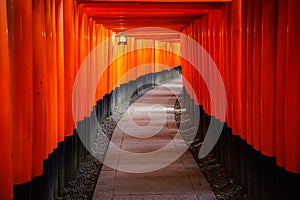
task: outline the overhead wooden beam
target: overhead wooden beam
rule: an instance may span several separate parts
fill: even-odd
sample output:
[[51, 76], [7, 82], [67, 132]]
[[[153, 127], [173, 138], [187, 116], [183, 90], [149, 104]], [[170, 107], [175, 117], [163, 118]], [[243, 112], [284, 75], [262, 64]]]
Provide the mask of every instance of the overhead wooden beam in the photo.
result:
[[232, 2], [232, 0], [78, 0], [78, 3], [96, 3], [113, 2], [135, 2], [133, 3], [140, 2], [147, 2], [164, 3], [188, 3], [186, 2], [193, 3], [212, 3], [216, 2], [221, 3], [228, 2]]

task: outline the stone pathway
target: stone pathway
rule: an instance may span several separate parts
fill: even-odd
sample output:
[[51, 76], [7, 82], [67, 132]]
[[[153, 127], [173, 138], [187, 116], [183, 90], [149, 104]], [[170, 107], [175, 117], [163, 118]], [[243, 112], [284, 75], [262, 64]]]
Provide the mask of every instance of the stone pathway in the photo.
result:
[[122, 200], [131, 199], [162, 199], [160, 200], [175, 199], [216, 199], [214, 194], [190, 152], [185, 142], [182, 138], [177, 128], [174, 115], [174, 105], [178, 95], [182, 90], [182, 84], [181, 79], [176, 79], [151, 90], [134, 102], [125, 113], [119, 122], [113, 134], [97, 184], [94, 193], [93, 199], [105, 199], [103, 200], [118, 199]]

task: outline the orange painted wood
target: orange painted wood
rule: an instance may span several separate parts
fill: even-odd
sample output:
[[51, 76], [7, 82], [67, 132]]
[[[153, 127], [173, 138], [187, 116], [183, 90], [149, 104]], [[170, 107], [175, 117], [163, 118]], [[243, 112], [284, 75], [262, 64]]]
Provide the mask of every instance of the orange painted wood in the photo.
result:
[[[149, 1], [129, 2], [105, 2], [104, 4], [100, 2], [96, 3], [91, 1], [79, 1], [84, 7], [84, 9], [89, 16], [94, 18], [98, 23], [102, 23], [107, 27], [117, 32], [119, 32], [136, 27], [151, 26], [167, 27], [181, 32], [189, 23], [193, 19], [200, 18], [203, 14], [207, 14], [213, 9], [220, 9], [223, 1], [214, 1], [214, 3], [210, 3], [210, 1], [199, 3], [199, 1], [195, 1], [187, 3], [182, 1], [175, 1], [171, 3], [169, 1], [153, 2]], [[143, 20], [139, 19], [143, 18]]]
[[5, 0], [1, 0], [0, 3], [1, 4], [0, 11], [0, 53], [1, 57], [0, 62], [0, 72], [1, 76], [0, 83], [0, 92], [1, 90], [0, 101], [1, 108], [0, 117], [0, 124], [2, 131], [0, 150], [0, 158], [1, 162], [0, 169], [0, 199], [13, 199], [13, 185], [12, 162], [11, 154], [12, 144], [12, 129], [11, 125], [12, 120], [11, 115], [11, 102], [10, 92], [11, 88], [10, 81], [9, 51], [8, 46], [8, 35], [7, 18], [7, 14], [6, 10], [7, 8]]
[[[58, 142], [62, 142], [64, 140], [65, 132], [65, 82], [64, 77], [65, 79], [64, 72], [65, 74], [64, 63], [64, 16], [63, 7], [64, 1], [62, 0], [55, 0], [55, 9], [56, 25], [57, 49], [56, 51], [57, 55], [57, 88], [58, 108], [58, 114], [57, 118], [58, 122]], [[58, 144], [54, 144], [54, 148], [56, 148]]]
[[57, 49], [57, 33], [56, 4], [55, 0], [51, 0], [50, 5], [51, 3], [51, 29], [50, 36], [52, 36], [52, 49], [51, 58], [48, 59], [52, 61], [51, 64], [52, 68], [48, 68], [48, 69], [53, 71], [52, 82], [53, 80], [53, 107], [54, 119], [53, 117], [54, 123], [54, 132], [50, 133], [48, 136], [48, 154], [52, 153], [55, 148], [57, 147], [59, 135], [58, 137], [58, 133], [59, 128], [58, 119], [58, 103], [59, 105], [58, 98], [58, 63], [57, 58], [58, 60]]
[[[233, 128], [235, 134], [239, 135], [257, 150], [268, 156], [276, 156], [277, 164], [292, 172], [299, 173], [300, 155], [299, 144], [300, 140], [299, 127], [299, 112], [295, 112], [299, 107], [299, 87], [295, 87], [299, 84], [299, 52], [297, 48], [299, 44], [299, 23], [296, 19], [300, 18], [296, 8], [300, 6], [296, 0], [284, 1], [263, 1], [256, 0], [242, 1], [238, 0], [232, 2], [232, 7], [228, 4], [222, 8], [221, 44], [216, 37], [219, 31], [217, 15], [210, 14], [202, 17], [199, 24], [195, 20], [182, 32], [200, 42], [209, 52], [217, 63], [221, 63], [220, 71], [225, 83], [228, 100], [227, 120], [229, 126]], [[188, 62], [182, 59], [182, 73], [195, 89], [206, 112], [210, 113], [208, 106], [210, 102], [207, 94], [203, 95], [205, 88], [201, 86], [201, 82]], [[224, 54], [219, 59], [218, 47]], [[188, 54], [195, 57], [195, 52], [191, 49]], [[218, 91], [211, 80], [214, 93]], [[188, 44], [182, 47], [183, 51], [188, 48]], [[188, 89], [189, 94], [194, 98], [190, 89]], [[209, 69], [205, 69], [205, 73], [209, 73]], [[230, 24], [226, 17], [232, 20]], [[204, 58], [203, 65], [207, 64]], [[222, 69], [223, 63], [226, 67]]]
[[[223, 71], [223, 67], [221, 61], [221, 54], [224, 52], [221, 52], [222, 47], [221, 40], [221, 10], [215, 10], [214, 12], [215, 18], [215, 22], [214, 27], [215, 31], [214, 35], [215, 39], [215, 57], [214, 61], [217, 68], [218, 68], [221, 75], [222, 77]], [[222, 111], [221, 104], [222, 106], [221, 101], [220, 103], [216, 105], [216, 118], [219, 119], [221, 118], [221, 109]], [[220, 88], [219, 89], [216, 83], [215, 92], [216, 96], [219, 94]]]
[[[197, 92], [198, 96], [198, 103], [202, 105], [205, 99], [205, 94], [207, 94], [205, 88], [206, 90], [206, 86], [204, 81], [202, 77], [204, 75], [200, 75], [202, 76], [198, 78], [199, 84], [199, 88]], [[199, 44], [203, 47], [202, 44], [203, 46], [204, 41], [203, 36], [204, 30], [203, 20], [198, 20], [198, 24], [199, 24], [197, 32], [198, 36], [198, 40]], [[199, 63], [200, 71], [203, 71], [205, 66], [204, 65], [205, 54], [203, 53], [202, 52], [200, 56], [199, 54]]]
[[[42, 174], [42, 163], [64, 138], [71, 135], [74, 127], [72, 112], [72, 92], [75, 74], [86, 57], [100, 42], [113, 36], [112, 29], [119, 31], [151, 24], [182, 31], [200, 43], [210, 54], [219, 69], [225, 84], [228, 99], [227, 115], [226, 120], [235, 135], [239, 135], [255, 148], [268, 156], [276, 156], [277, 164], [293, 172], [300, 173], [300, 149], [299, 111], [300, 93], [299, 86], [299, 31], [299, 2], [295, 0], [283, 1], [233, 0], [231, 4], [204, 4], [194, 8], [185, 4], [172, 4], [172, 8], [165, 12], [167, 4], [157, 4], [157, 10], [150, 14], [151, 8], [135, 4], [129, 7], [125, 3], [116, 8], [112, 2], [104, 5], [83, 2], [78, 6], [76, 1], [51, 0], [26, 2], [16, 0], [8, 4], [8, 19], [4, 10], [1, 14], [1, 53], [7, 57], [0, 61], [3, 78], [0, 85], [5, 96], [1, 100], [1, 105], [5, 105], [0, 116], [2, 125], [7, 132], [0, 148], [1, 159], [7, 163], [1, 167], [0, 185], [8, 189], [1, 193], [0, 198], [12, 196], [12, 182], [16, 184], [27, 182], [33, 177]], [[188, 91], [195, 100], [204, 107], [205, 112], [218, 118], [221, 108], [217, 105], [212, 108], [207, 87], [199, 73], [185, 60], [167, 51], [158, 50], [161, 46], [170, 50], [178, 48], [179, 35], [164, 35], [157, 41], [150, 40], [144, 41], [137, 37], [129, 39], [127, 46], [117, 45], [115, 37], [99, 55], [91, 56], [88, 65], [103, 62], [98, 58], [107, 58], [107, 68], [100, 79], [94, 99], [85, 94], [79, 97], [74, 105], [76, 114], [81, 119], [88, 117], [92, 108], [88, 103], [97, 101], [121, 84], [146, 74], [163, 70], [157, 63], [172, 67], [182, 64], [182, 74], [196, 91], [195, 96], [189, 88]], [[193, 49], [189, 48], [191, 44], [184, 44], [182, 48], [203, 70], [205, 74], [211, 76], [209, 83], [212, 87], [212, 94], [218, 94], [219, 90], [212, 76], [208, 60]], [[78, 80], [81, 90], [91, 94], [90, 81], [96, 82], [98, 68], [90, 66], [86, 71], [86, 75]], [[144, 49], [127, 53], [110, 63], [115, 55], [120, 55], [130, 47], [143, 47]], [[159, 14], [165, 19], [152, 21], [151, 14]], [[136, 68], [137, 65], [153, 63], [146, 69]], [[134, 71], [130, 76], [126, 76], [121, 83], [120, 79], [130, 70]], [[116, 25], [111, 25], [119, 15], [120, 19]], [[6, 20], [9, 26], [9, 40], [6, 30]], [[147, 48], [155, 43], [156, 49]], [[100, 25], [101, 21], [108, 26]], [[139, 19], [145, 17], [144, 21]]]
[[[197, 2], [201, 3], [214, 2], [230, 2], [233, 0], [139, 0], [139, 2], [176, 2], [180, 3], [189, 2]], [[134, 2], [137, 0], [105, 0], [108, 2]], [[80, 3], [85, 3], [85, 2], [89, 3], [96, 2], [94, 3], [99, 2], [103, 1], [101, 0], [79, 0]]]
[[[75, 77], [80, 65], [79, 60], [79, 19], [80, 9], [77, 3], [77, 1], [73, 1], [74, 19], [74, 64], [75, 70], [74, 68]], [[73, 108], [74, 106], [73, 113], [72, 113], [76, 119], [78, 115], [78, 106], [77, 99], [74, 99]], [[76, 97], [78, 96], [77, 91], [73, 91], [76, 93], [74, 94]], [[73, 102], [73, 99], [72, 100]]]
[[253, 41], [254, 45], [253, 50], [253, 117], [253, 145], [254, 149], [259, 150], [261, 149], [261, 41], [261, 33], [262, 29], [261, 25], [262, 23], [261, 19], [262, 15], [261, 2], [260, 0], [254, 0], [254, 32]]
[[241, 121], [240, 130], [241, 132], [239, 133], [242, 139], [246, 140], [247, 139], [247, 135], [248, 133], [246, 127], [246, 117], [247, 113], [246, 106], [246, 96], [247, 90], [246, 90], [248, 74], [247, 73], [247, 59], [246, 61], [247, 55], [247, 8], [247, 2], [242, 0], [241, 5], [241, 55], [241, 61], [240, 65], [241, 74], [240, 81], [241, 88], [240, 86], [241, 91], [240, 95], [241, 108], [240, 106], [241, 112], [240, 110]]
[[48, 116], [49, 116], [47, 104], [48, 99], [47, 80], [46, 50], [45, 26], [44, 13], [44, 2], [35, 0], [31, 3], [33, 3], [33, 35], [34, 40], [33, 47], [33, 125], [32, 148], [32, 175], [33, 177], [41, 175], [43, 171], [43, 152], [44, 142], [43, 138], [48, 135]]
[[219, 32], [220, 36], [220, 44], [218, 48], [220, 56], [220, 64], [218, 65], [220, 69], [219, 68], [222, 77], [226, 92], [227, 96], [227, 100], [226, 111], [225, 121], [228, 122], [230, 121], [230, 117], [229, 117], [231, 113], [229, 109], [230, 109], [229, 105], [230, 101], [230, 90], [230, 86], [228, 82], [228, 73], [231, 66], [230, 63], [229, 65], [231, 59], [230, 54], [230, 32], [231, 28], [230, 23], [231, 19], [230, 17], [230, 13], [228, 9], [231, 6], [228, 4], [224, 4], [222, 7], [220, 15], [220, 20], [221, 18], [220, 24], [220, 28]]
[[8, 6], [8, 14], [9, 38], [10, 65], [11, 95], [10, 103], [11, 101], [12, 125], [12, 150], [13, 172], [13, 180], [14, 184], [24, 183], [32, 179], [32, 136], [33, 128], [32, 124], [33, 114], [33, 63], [32, 56], [33, 58], [32, 19], [32, 3], [19, 0], [10, 2]]
[[[206, 46], [209, 55], [213, 60], [214, 54], [214, 50], [213, 31], [213, 23], [214, 17], [211, 11], [208, 15], [207, 22], [207, 48]], [[211, 74], [211, 66], [207, 59], [207, 62], [205, 66], [209, 78], [208, 85], [212, 86], [211, 87], [210, 92], [213, 93], [214, 93], [214, 81]], [[205, 95], [207, 96], [206, 104], [207, 104], [206, 110], [205, 108], [207, 114], [215, 116], [215, 113], [211, 112], [216, 108], [212, 107], [210, 99], [209, 98], [208, 99], [209, 95]]]
[[300, 23], [298, 19], [300, 18], [300, 13], [298, 9], [300, 5], [300, 2], [296, 0], [289, 0], [288, 2], [287, 31], [288, 29], [287, 35], [286, 68], [285, 66], [286, 84], [285, 86], [286, 94], [285, 102], [286, 108], [285, 112], [286, 120], [285, 130], [286, 134], [286, 169], [296, 173], [300, 173], [300, 129], [299, 123], [300, 119], [300, 104], [299, 106], [300, 98], [300, 72], [299, 68], [300, 62], [300, 57], [299, 50], [300, 40], [299, 36], [300, 30]]
[[240, 135], [242, 130], [242, 104], [241, 100], [242, 92], [242, 4], [241, 0], [234, 0], [232, 3], [232, 39], [231, 37], [232, 45], [232, 56], [231, 60], [232, 64], [232, 72], [235, 75], [231, 77], [232, 83], [232, 105], [233, 111], [232, 109], [233, 114], [232, 129], [233, 134]]
[[228, 122], [228, 126], [232, 128], [232, 103], [231, 105], [232, 98], [231, 83], [230, 78], [232, 73], [231, 70], [231, 5], [229, 4], [225, 4], [224, 7], [224, 15], [223, 20], [224, 20], [223, 24], [224, 34], [224, 48], [225, 48], [222, 53], [224, 56], [224, 72], [223, 79], [225, 84], [225, 88], [227, 97], [227, 107], [226, 112], [227, 110], [226, 121]]
[[247, 52], [246, 57], [246, 72], [247, 76], [245, 77], [247, 82], [246, 83], [246, 106], [245, 110], [246, 114], [245, 121], [245, 130], [247, 133], [247, 143], [251, 145], [253, 145], [253, 116], [255, 116], [255, 113], [253, 113], [253, 86], [255, 79], [253, 75], [253, 49], [254, 21], [254, 0], [251, 0], [247, 1], [247, 29], [246, 48]]
[[276, 126], [275, 124], [276, 138], [276, 162], [279, 166], [284, 167], [285, 165], [285, 151], [286, 147], [285, 128], [286, 123], [285, 108], [286, 84], [285, 75], [286, 60], [287, 56], [286, 57], [287, 45], [287, 5], [288, 5], [286, 0], [278, 0], [278, 12], [277, 45], [277, 49], [276, 84], [276, 111], [275, 118]]
[[[80, 10], [79, 17], [79, 39], [78, 43], [79, 53], [78, 59], [79, 58], [78, 64], [79, 62], [79, 70], [86, 69], [87, 68], [82, 68], [80, 69], [80, 67], [87, 55], [87, 34], [88, 20], [86, 14], [84, 13]], [[78, 80], [79, 84], [79, 90], [84, 93], [83, 94], [77, 96], [78, 100], [78, 106], [77, 110], [79, 119], [83, 120], [84, 118], [87, 114], [86, 94], [84, 92], [86, 91], [86, 77], [81, 76]], [[82, 72], [86, 74], [88, 72], [86, 71]]]
[[65, 130], [64, 132], [66, 136], [70, 136], [73, 134], [74, 124], [72, 112], [72, 94], [75, 77], [77, 71], [77, 67], [75, 64], [75, 32], [74, 28], [75, 24], [74, 9], [73, 0], [64, 0], [63, 3], [63, 14], [64, 46], [64, 70], [65, 100]]
[[262, 2], [262, 54], [261, 87], [262, 101], [261, 99], [262, 113], [261, 120], [262, 124], [261, 128], [262, 152], [264, 155], [271, 156], [275, 156], [275, 141], [276, 137], [275, 126], [275, 102], [276, 104], [275, 95], [275, 80], [276, 64], [277, 30], [277, 19], [273, 17], [277, 15], [276, 6], [276, 2], [271, 0], [267, 0]]
[[57, 75], [56, 62], [55, 45], [54, 47], [55, 41], [55, 18], [53, 17], [52, 0], [48, 0], [44, 2], [45, 12], [45, 24], [46, 46], [46, 64], [47, 74], [46, 79], [47, 85], [47, 101], [46, 105], [48, 114], [47, 119], [47, 127], [48, 131], [44, 132], [43, 145], [43, 159], [47, 158], [49, 153], [53, 150], [54, 145], [52, 144], [56, 142], [55, 138], [57, 138], [56, 134], [57, 134], [57, 94]]
[[[90, 47], [91, 51], [90, 52], [92, 56], [91, 57], [91, 80], [93, 84], [97, 81], [96, 78], [97, 78], [96, 75], [98, 70], [98, 66], [96, 64], [97, 60], [97, 56], [95, 52], [95, 48], [97, 43], [96, 26], [96, 22], [91, 17], [90, 21], [91, 21], [89, 25], [90, 33], [90, 38], [91, 36], [90, 43]], [[89, 100], [93, 103], [90, 105], [94, 106], [96, 105], [95, 97]], [[90, 90], [91, 93], [95, 91], [91, 91], [91, 89]], [[89, 88], [90, 89], [92, 84], [91, 84]], [[96, 95], [95, 93], [94, 95]], [[91, 109], [93, 109], [92, 107]]]
[[[88, 65], [89, 67], [87, 69], [86, 80], [85, 89], [87, 94], [90, 94], [90, 88], [91, 88], [90, 84], [89, 84], [92, 78], [93, 78], [91, 72], [92, 74], [92, 65], [91, 67], [92, 57], [93, 55], [90, 56], [89, 53], [91, 52], [92, 36], [92, 28], [93, 20], [92, 18], [88, 18], [87, 20], [86, 35], [87, 36], [86, 40], [87, 50], [86, 54], [88, 57], [87, 56], [88, 61]], [[88, 117], [92, 108], [91, 99], [90, 95], [87, 95], [86, 100], [87, 104], [88, 104], [86, 109], [86, 116]]]
[[48, 138], [51, 133], [53, 133], [55, 120], [54, 122], [53, 118], [54, 120], [53, 109], [52, 109], [54, 105], [49, 103], [52, 102], [53, 94], [53, 83], [51, 80], [51, 72], [53, 72], [49, 70], [51, 65], [51, 63], [49, 57], [52, 57], [52, 39], [50, 35], [52, 29], [51, 18], [51, 4], [50, 0], [48, 0], [44, 2], [45, 31], [46, 39], [46, 59], [47, 79], [47, 89], [48, 101], [45, 106], [47, 107], [48, 115], [48, 120], [47, 124], [48, 128], [47, 132], [44, 133], [43, 142], [43, 159], [46, 159], [48, 156], [48, 150], [49, 142]]
[[[207, 15], [202, 18], [203, 20], [203, 45], [202, 43], [203, 48], [207, 51], [208, 54], [210, 52], [209, 45], [209, 31], [208, 26], [209, 20], [208, 22], [208, 17]], [[210, 102], [209, 93], [205, 92], [204, 95], [204, 109], [206, 113], [210, 113]], [[204, 64], [203, 62], [204, 68], [204, 72], [205, 76], [208, 76], [209, 72], [209, 67], [207, 55], [204, 55]], [[210, 83], [206, 83], [205, 88], [207, 88], [207, 84], [211, 84]]]
[[[96, 36], [96, 46], [100, 44], [102, 41], [102, 35], [101, 26], [100, 24], [96, 24], [95, 26]], [[95, 59], [96, 59], [96, 65], [97, 67], [96, 66], [97, 75], [100, 71], [101, 55], [101, 54], [102, 53], [97, 50], [97, 55]], [[97, 88], [96, 91], [95, 97], [95, 101], [96, 101], [102, 97], [101, 94], [101, 89], [103, 88]], [[96, 80], [99, 85], [98, 79]]]

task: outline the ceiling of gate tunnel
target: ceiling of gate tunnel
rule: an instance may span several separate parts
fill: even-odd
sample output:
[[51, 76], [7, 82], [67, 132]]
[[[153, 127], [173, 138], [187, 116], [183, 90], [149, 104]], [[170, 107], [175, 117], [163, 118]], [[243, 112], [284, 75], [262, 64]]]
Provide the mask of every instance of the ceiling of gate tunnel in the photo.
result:
[[[228, 2], [232, 0], [172, 0], [141, 0], [137, 1], [129, 0], [125, 1], [119, 0], [104, 1], [98, 0], [78, 0], [78, 4], [82, 5], [83, 10], [87, 13], [88, 17], [92, 17], [97, 23], [102, 24], [107, 28], [117, 33], [123, 32], [131, 29], [143, 27], [159, 27], [166, 28], [181, 32], [184, 28], [190, 24], [192, 20], [200, 18], [208, 13], [213, 9], [220, 9], [223, 2]], [[175, 39], [179, 35], [171, 35]]]

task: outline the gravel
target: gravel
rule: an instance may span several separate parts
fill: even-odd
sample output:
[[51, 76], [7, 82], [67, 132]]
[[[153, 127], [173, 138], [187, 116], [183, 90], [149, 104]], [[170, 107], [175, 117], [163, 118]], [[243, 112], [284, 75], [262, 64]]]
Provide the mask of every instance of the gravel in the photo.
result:
[[[79, 169], [76, 170], [72, 181], [68, 182], [64, 190], [63, 199], [68, 200], [92, 200], [94, 191], [102, 166], [101, 160], [105, 158], [105, 154], [109, 143], [110, 142], [105, 140], [109, 139], [110, 140], [115, 127], [117, 123], [121, 118], [124, 113], [131, 104], [152, 88], [148, 88], [141, 91], [137, 94], [133, 96], [127, 101], [116, 107], [112, 114], [104, 119], [97, 131], [95, 139], [95, 143], [92, 149], [93, 153], [98, 159], [93, 156], [89, 154], [83, 159], [80, 165]], [[103, 137], [104, 134], [108, 137]]]
[[[223, 166], [219, 164], [213, 155], [209, 155], [202, 159], [198, 159], [198, 153], [201, 146], [201, 141], [197, 135], [195, 137], [191, 133], [194, 131], [185, 131], [187, 126], [190, 129], [192, 129], [192, 123], [190, 118], [187, 112], [181, 112], [184, 108], [180, 109], [180, 105], [184, 105], [184, 99], [182, 93], [178, 99], [175, 105], [175, 117], [178, 128], [180, 125], [182, 131], [180, 132], [188, 145], [190, 144], [190, 150], [194, 157], [199, 167], [203, 173], [210, 185], [217, 198], [221, 200], [247, 200], [248, 198], [247, 194], [246, 189], [235, 183], [231, 177], [228, 174]], [[182, 130], [182, 126], [184, 127]]]
[[199, 160], [198, 158], [197, 160], [198, 164], [203, 173], [210, 184], [217, 198], [221, 200], [247, 200], [248, 198], [245, 188], [235, 183], [231, 177], [230, 178], [224, 167], [222, 167], [212, 155], [209, 155], [204, 158]]
[[96, 159], [91, 155], [87, 155], [80, 165], [80, 167], [75, 173], [73, 180], [67, 184], [67, 187], [65, 188], [64, 195], [64, 199], [69, 200], [88, 200], [92, 199], [95, 186], [95, 185], [97, 181], [100, 170], [102, 166], [101, 162]]

